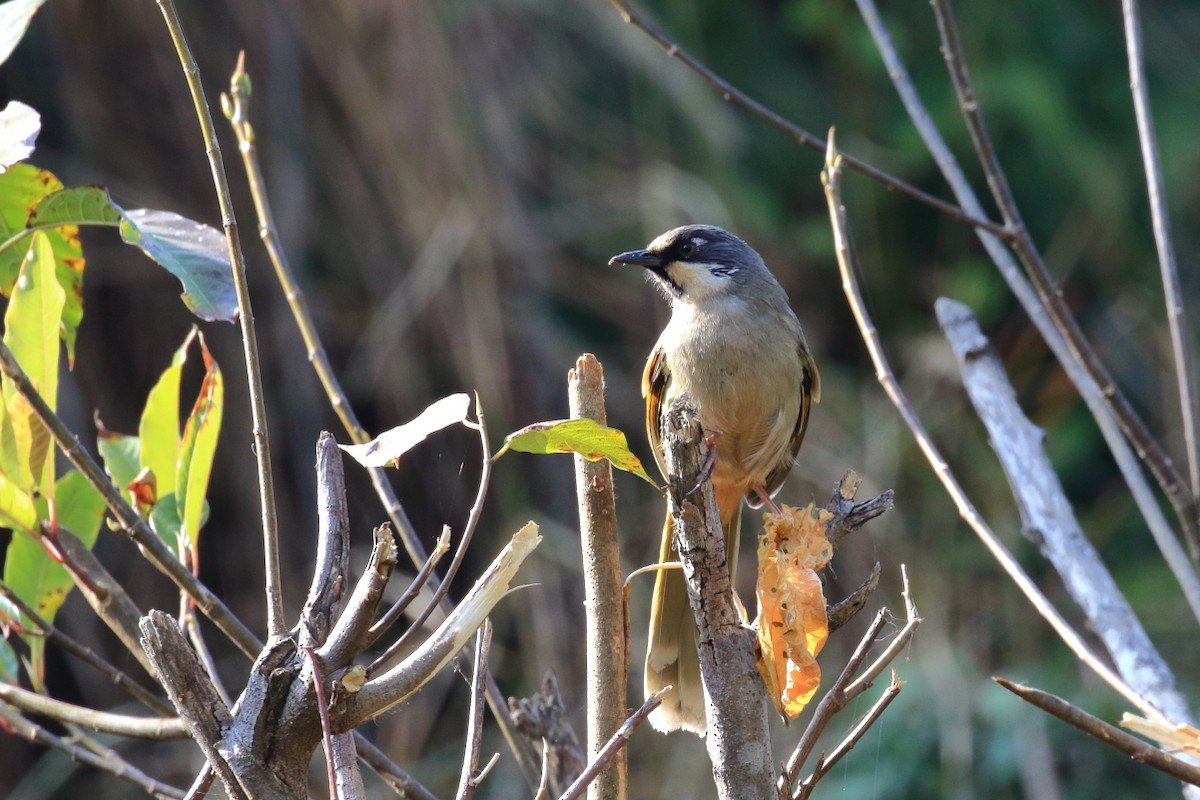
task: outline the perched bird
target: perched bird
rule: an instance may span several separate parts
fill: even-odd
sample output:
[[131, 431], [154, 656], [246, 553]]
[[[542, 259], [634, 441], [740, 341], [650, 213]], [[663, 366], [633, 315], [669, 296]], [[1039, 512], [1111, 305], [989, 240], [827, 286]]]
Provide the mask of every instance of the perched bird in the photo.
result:
[[[711, 478], [724, 531], [728, 565], [735, 572], [742, 500], [755, 508], [770, 500], [790, 471], [806, 430], [811, 402], [819, 400], [820, 380], [798, 321], [783, 290], [758, 253], [738, 237], [716, 226], [690, 225], [667, 231], [644, 248], [616, 255], [608, 263], [643, 266], [671, 305], [672, 315], [649, 356], [642, 379], [647, 435], [661, 470], [661, 416], [673, 399], [685, 392], [698, 407], [701, 424], [715, 449]], [[706, 728], [704, 697], [699, 667], [697, 631], [680, 569], [658, 570], [654, 588], [645, 674], [646, 695], [673, 685], [650, 718], [657, 730], [683, 729], [703, 735]], [[675, 543], [669, 514], [663, 532], [660, 561], [674, 560]]]

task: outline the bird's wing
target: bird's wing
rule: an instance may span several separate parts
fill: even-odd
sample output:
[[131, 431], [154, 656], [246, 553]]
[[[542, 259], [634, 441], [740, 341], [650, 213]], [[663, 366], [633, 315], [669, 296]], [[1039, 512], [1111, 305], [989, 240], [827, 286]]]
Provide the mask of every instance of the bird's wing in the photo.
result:
[[662, 474], [667, 475], [662, 453], [661, 432], [661, 407], [670, 379], [670, 373], [662, 346], [656, 346], [646, 363], [642, 379], [642, 393], [645, 400], [645, 422], [647, 438], [651, 446], [654, 457]]
[[[811, 404], [820, 400], [820, 377], [814, 362], [805, 344], [799, 343], [799, 354], [801, 365], [801, 380], [798, 388], [801, 400], [799, 410], [790, 439], [787, 458], [780, 461], [767, 476], [764, 487], [768, 495], [773, 495], [777, 491], [792, 468], [806, 432]], [[747, 498], [753, 503], [755, 499], [752, 492]]]

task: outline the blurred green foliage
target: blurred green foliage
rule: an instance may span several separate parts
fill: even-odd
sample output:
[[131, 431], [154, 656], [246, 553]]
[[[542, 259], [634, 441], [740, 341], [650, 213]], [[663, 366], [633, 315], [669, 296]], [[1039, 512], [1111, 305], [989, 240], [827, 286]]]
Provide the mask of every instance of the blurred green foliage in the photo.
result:
[[[401, 422], [449, 391], [480, 390], [494, 436], [566, 412], [565, 374], [580, 351], [595, 351], [606, 367], [610, 425], [623, 429], [645, 462], [638, 377], [667, 310], [635, 273], [606, 267], [607, 258], [681, 222], [704, 221], [735, 229], [762, 253], [789, 292], [821, 366], [825, 389], [784, 501], [822, 499], [847, 467], [866, 477], [863, 493], [895, 488], [898, 507], [838, 552], [830, 595], [845, 593], [880, 559], [886, 576], [875, 602], [899, 609], [899, 563], [908, 563], [924, 624], [899, 669], [909, 688], [817, 795], [883, 798], [1152, 797], [1174, 794], [1171, 783], [1015, 700], [988, 680], [995, 673], [1051, 690], [1111, 720], [1124, 709], [1064, 651], [963, 525], [879, 389], [841, 295], [818, 177], [822, 158], [726, 103], [629, 25], [604, 0], [281, 4], [224, 0], [182, 7], [211, 98], [224, 85], [241, 48], [255, 84], [253, 116], [285, 244], [302, 276], [327, 347], [372, 433]], [[1116, 4], [959, 0], [955, 5], [979, 99], [1023, 214], [1081, 322], [1159, 441], [1180, 458], [1178, 416]], [[975, 501], [1072, 620], [1079, 618], [1021, 530], [1011, 497], [932, 318], [932, 300], [946, 294], [971, 304], [1008, 365], [1024, 407], [1047, 432], [1047, 446], [1084, 524], [1190, 693], [1199, 667], [1194, 628], [1087, 414], [966, 227], [853, 174], [844, 187], [868, 301], [902, 382]], [[35, 106], [45, 119], [37, 161], [73, 184], [101, 183], [126, 196], [218, 223], [204, 153], [160, 18], [143, 2], [48, 3], [0, 77], [4, 93]], [[836, 124], [841, 147], [943, 198], [949, 195], [903, 112], [853, 5], [802, 1], [655, 0], [642, 6], [674, 40], [742, 89], [819, 136]], [[513, 456], [496, 471], [475, 564], [530, 515], [550, 534], [497, 626], [493, 665], [505, 692], [525, 695], [553, 667], [582, 725], [582, 646], [581, 609], [571, 472], [555, 459]], [[116, 430], [133, 430], [142, 398], [191, 323], [172, 301], [178, 289], [103, 242], [88, 242], [90, 263], [76, 368], [61, 390], [77, 430], [88, 433], [93, 408]], [[336, 430], [261, 254], [246, 237], [266, 369], [292, 605], [305, 587], [313, 534], [311, 450], [319, 429]], [[1200, 245], [1200, 97], [1200, 4], [1166, 0], [1143, 7], [1149, 77], [1181, 265], [1195, 264]], [[261, 614], [253, 472], [237, 331], [209, 325], [205, 334], [226, 371], [228, 403], [202, 563], [206, 579], [252, 622]], [[391, 754], [437, 791], [453, 786], [467, 691], [448, 676], [372, 732]], [[473, 494], [477, 456], [470, 436], [434, 436], [396, 476], [401, 499], [430, 542], [444, 523], [460, 527]], [[888, 4], [882, 11], [921, 93], [980, 193], [985, 189], [954, 104], [927, 4]], [[636, 798], [713, 796], [701, 742], [644, 731], [630, 745]], [[628, 569], [654, 558], [661, 499], [629, 476], [617, 483]], [[45, 768], [14, 797], [119, 796], [110, 779]], [[364, 479], [351, 475], [352, 521], [363, 534], [383, 517]], [[51, 683], [66, 697], [106, 697], [102, 680], [69, 667]], [[480, 792], [485, 797], [525, 796], [514, 768], [504, 761]], [[862, 625], [836, 633], [821, 658], [827, 672], [839, 669]], [[0, 775], [23, 773], [28, 752], [12, 739], [0, 739]], [[227, 156], [243, 231], [254, 227], [239, 167]], [[167, 586], [136, 586], [145, 605], [172, 603]], [[645, 615], [649, 582], [636, 586], [633, 614]], [[1196, 272], [1185, 268], [1182, 278], [1195, 313]], [[246, 665], [223, 653], [234, 686]], [[777, 732], [781, 758], [796, 728]], [[186, 762], [164, 777], [187, 781]], [[634, 664], [645, 634], [636, 621]], [[838, 736], [861, 706], [832, 726]], [[146, 570], [130, 558], [126, 578]]]

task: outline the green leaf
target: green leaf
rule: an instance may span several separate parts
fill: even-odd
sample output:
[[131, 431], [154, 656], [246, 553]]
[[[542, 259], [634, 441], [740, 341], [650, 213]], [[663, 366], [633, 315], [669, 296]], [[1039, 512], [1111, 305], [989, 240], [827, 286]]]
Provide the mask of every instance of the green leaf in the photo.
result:
[[203, 520], [206, 493], [218, 439], [223, 411], [223, 377], [201, 334], [199, 340], [206, 371], [197, 400], [186, 422], [179, 453], [175, 492], [184, 539], [190, 546], [195, 547]]
[[0, 64], [6, 61], [23, 36], [34, 14], [45, 0], [11, 0], [0, 5]]
[[[20, 597], [51, 623], [75, 583], [66, 568], [49, 555], [34, 535], [15, 535], [10, 543], [5, 559], [4, 582]], [[55, 490], [55, 513], [59, 525], [80, 538], [90, 549], [96, 540], [105, 508], [104, 500], [80, 472], [70, 471], [58, 483]], [[43, 637], [24, 636], [31, 650], [34, 675], [40, 677], [43, 671]], [[38, 516], [49, 518], [49, 510], [42, 507]], [[40, 498], [37, 504], [45, 505]]]
[[578, 419], [541, 422], [533, 424], [506, 436], [504, 449], [537, 454], [562, 453], [575, 453], [592, 462], [605, 457], [615, 468], [629, 472], [657, 487], [657, 483], [646, 473], [639, 459], [630, 452], [625, 434], [620, 430], [603, 426], [591, 419]]
[[140, 460], [141, 444], [138, 437], [117, 433], [101, 428], [97, 441], [98, 451], [104, 463], [105, 470], [116, 486], [120, 488], [124, 496], [132, 502], [136, 502], [128, 488], [129, 484], [135, 479], [140, 471]]
[[9, 102], [0, 113], [0, 172], [25, 159], [34, 151], [34, 143], [41, 127], [40, 114], [29, 106], [15, 100]]
[[[54, 257], [48, 237], [38, 231], [33, 236], [27, 256], [5, 315], [4, 341], [50, 408], [56, 408], [59, 361], [59, 328], [64, 302], [64, 292], [55, 277]], [[6, 380], [3, 393], [11, 427], [5, 426], [3, 433], [13, 433], [15, 445], [2, 447], [6, 455], [14, 452], [20, 464], [19, 474], [24, 479], [26, 465], [30, 476], [46, 497], [54, 497], [54, 459], [48, 432]]]
[[180, 413], [180, 386], [182, 370], [187, 358], [187, 352], [196, 333], [194, 328], [182, 345], [175, 353], [169, 366], [162, 374], [148, 396], [139, 425], [139, 437], [141, 441], [140, 465], [153, 471], [159, 496], [174, 492], [181, 442], [179, 417]]
[[370, 442], [359, 445], [339, 445], [340, 448], [365, 467], [380, 467], [388, 465], [426, 439], [428, 435], [465, 420], [470, 406], [470, 397], [464, 393], [458, 393], [441, 399], [432, 404], [413, 420], [384, 432]]
[[182, 520], [180, 516], [175, 493], [170, 493], [165, 495], [160, 494], [156, 503], [151, 511], [149, 520], [152, 528], [156, 533], [173, 552], [182, 555], [180, 547], [180, 537], [182, 526]]
[[123, 217], [123, 211], [113, 203], [106, 189], [96, 186], [84, 186], [63, 188], [48, 195], [41, 199], [27, 220], [26, 227], [33, 228], [44, 226], [77, 225], [84, 224], [118, 225]]
[[209, 321], [233, 321], [237, 316], [237, 303], [224, 233], [171, 212], [139, 209], [126, 212], [120, 226], [122, 238], [128, 243], [137, 246], [151, 258], [179, 279], [184, 289], [182, 298], [189, 309], [200, 318]]
[[36, 529], [38, 519], [37, 512], [31, 493], [19, 486], [5, 475], [0, 472], [0, 527], [6, 527], [33, 535]]
[[[0, 174], [0, 242], [10, 245], [0, 250], [0, 294], [11, 295], [28, 245], [26, 223], [43, 199], [63, 188], [61, 182], [51, 173], [26, 164], [17, 164]], [[75, 338], [83, 316], [82, 297], [82, 283], [85, 264], [78, 236], [78, 228], [74, 225], [61, 225], [44, 232], [51, 244], [55, 262], [56, 279], [65, 292], [60, 334], [66, 345], [69, 363], [73, 365]]]

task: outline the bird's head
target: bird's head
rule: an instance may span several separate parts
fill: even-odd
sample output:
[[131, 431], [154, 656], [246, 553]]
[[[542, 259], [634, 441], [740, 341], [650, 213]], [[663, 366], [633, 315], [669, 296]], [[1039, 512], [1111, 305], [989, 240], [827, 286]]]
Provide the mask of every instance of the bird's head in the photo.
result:
[[718, 227], [696, 224], [672, 229], [659, 236], [644, 249], [622, 253], [610, 259], [609, 265], [624, 264], [644, 267], [671, 302], [700, 303], [732, 293], [736, 295], [765, 280], [771, 284], [775, 283], [759, 254], [740, 238]]

